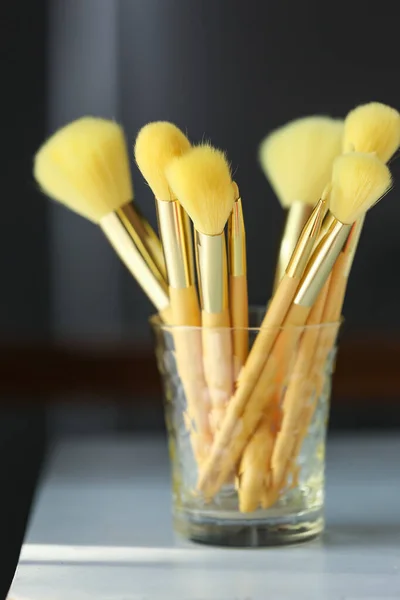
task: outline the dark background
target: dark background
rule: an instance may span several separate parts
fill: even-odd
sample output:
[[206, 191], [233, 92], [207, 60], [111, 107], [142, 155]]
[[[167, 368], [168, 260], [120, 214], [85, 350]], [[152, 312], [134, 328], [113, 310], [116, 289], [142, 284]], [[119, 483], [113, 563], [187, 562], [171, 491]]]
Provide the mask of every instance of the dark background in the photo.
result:
[[[117, 118], [125, 127], [131, 144], [139, 128], [150, 120], [168, 119], [185, 129], [194, 143], [206, 136], [229, 154], [244, 201], [248, 240], [250, 301], [262, 305], [268, 300], [283, 214], [257, 163], [257, 145], [270, 130], [296, 117], [316, 113], [343, 116], [358, 103], [378, 100], [400, 108], [397, 3], [381, 2], [370, 10], [364, 2], [275, 1], [235, 0], [37, 0], [22, 4], [9, 1], [2, 4], [1, 17], [2, 188], [2, 231], [0, 237], [0, 447], [0, 473], [16, 490], [22, 477], [39, 466], [46, 437], [71, 432], [85, 433], [150, 430], [163, 428], [160, 393], [147, 321], [151, 307], [96, 228], [44, 198], [37, 190], [31, 175], [33, 155], [46, 136], [65, 123], [86, 114]], [[397, 268], [400, 258], [400, 207], [397, 189], [368, 217], [349, 286], [332, 407], [332, 428], [392, 427], [400, 424], [399, 328], [400, 277]], [[155, 215], [152, 196], [134, 167], [136, 199], [155, 226]], [[29, 491], [19, 495], [28, 508]], [[398, 177], [400, 168], [394, 163], [392, 172]]]
[[[257, 163], [258, 142], [272, 129], [293, 118], [316, 112], [340, 117], [357, 104], [375, 99], [400, 107], [397, 50], [397, 26], [392, 3], [382, 3], [380, 11], [367, 10], [361, 2], [337, 2], [334, 10], [316, 1], [278, 3], [234, 0], [113, 0], [40, 0], [21, 9], [12, 2], [5, 3], [1, 23], [3, 106], [2, 148], [3, 231], [0, 240], [1, 293], [0, 300], [1, 365], [4, 392], [46, 401], [52, 429], [84, 428], [152, 424], [132, 403], [146, 390], [157, 397], [154, 426], [162, 423], [157, 387], [148, 388], [142, 372], [153, 382], [154, 368], [148, 322], [152, 307], [117, 258], [97, 228], [40, 195], [31, 176], [32, 157], [46, 136], [62, 125], [87, 113], [117, 119], [124, 125], [131, 145], [139, 128], [149, 120], [170, 119], [187, 131], [194, 143], [206, 136], [228, 152], [244, 201], [248, 239], [250, 300], [254, 305], [267, 302], [284, 215]], [[400, 216], [397, 189], [368, 217], [346, 297], [343, 348], [357, 364], [367, 361], [365, 378], [378, 361], [395, 366], [400, 314], [397, 308], [400, 295], [396, 266], [400, 258], [397, 223]], [[132, 164], [137, 201], [155, 226], [154, 202], [136, 167]], [[91, 402], [78, 419], [55, 406], [54, 400]], [[385, 373], [381, 396], [398, 396]], [[353, 388], [339, 382], [340, 397], [355, 395]], [[368, 388], [370, 398], [380, 392], [377, 378], [373, 392], [361, 376], [359, 386]], [[340, 424], [353, 423], [350, 407]], [[126, 400], [123, 410], [114, 405], [121, 395]], [[341, 361], [348, 378], [352, 370]], [[395, 162], [393, 168], [395, 179], [400, 169]]]

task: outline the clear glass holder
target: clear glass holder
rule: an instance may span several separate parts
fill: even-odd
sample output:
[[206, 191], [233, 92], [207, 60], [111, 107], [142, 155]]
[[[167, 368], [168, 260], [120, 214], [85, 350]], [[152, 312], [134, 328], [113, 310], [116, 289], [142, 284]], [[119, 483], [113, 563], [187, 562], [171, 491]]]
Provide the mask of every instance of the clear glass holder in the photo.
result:
[[[210, 361], [202, 358], [204, 328], [164, 326], [156, 316], [151, 321], [154, 336], [157, 361], [163, 384], [165, 415], [171, 461], [174, 529], [177, 535], [187, 540], [209, 545], [239, 547], [255, 547], [295, 543], [314, 538], [324, 530], [324, 495], [325, 441], [328, 421], [332, 374], [336, 352], [336, 341], [340, 323], [329, 323], [298, 328], [282, 328], [271, 333], [280, 341], [275, 343], [262, 371], [265, 385], [258, 388], [259, 401], [256, 412], [247, 404], [244, 412], [239, 414], [236, 425], [225, 445], [216, 449], [220, 433], [229, 418], [231, 395], [218, 393], [210, 385]], [[249, 329], [239, 331], [248, 338], [250, 351], [259, 332], [265, 308], [249, 311]], [[242, 366], [233, 352], [231, 356], [233, 393], [243, 382], [239, 376]], [[213, 330], [214, 346], [220, 343], [219, 335], [227, 335], [227, 330]], [[205, 472], [210, 475], [206, 481], [214, 483], [208, 489], [199, 487]], [[228, 475], [222, 475], [226, 460], [232, 462]], [[228, 329], [233, 346], [236, 330]], [[250, 412], [253, 424], [246, 434]], [[226, 373], [226, 364], [218, 363], [222, 371]]]

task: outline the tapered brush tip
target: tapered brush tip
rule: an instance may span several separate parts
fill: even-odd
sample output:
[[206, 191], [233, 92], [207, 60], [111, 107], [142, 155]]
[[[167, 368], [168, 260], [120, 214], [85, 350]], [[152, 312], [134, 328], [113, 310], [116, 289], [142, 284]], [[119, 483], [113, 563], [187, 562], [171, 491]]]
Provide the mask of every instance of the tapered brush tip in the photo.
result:
[[122, 128], [115, 122], [99, 118], [83, 117], [60, 129], [44, 143], [35, 156], [33, 173], [38, 184], [47, 195], [64, 204], [70, 209], [92, 221], [99, 222], [103, 217], [119, 208], [134, 198], [126, 144]]
[[167, 166], [172, 160], [185, 154], [191, 147], [189, 140], [180, 129], [170, 122], [162, 121], [149, 123], [142, 128], [137, 136], [134, 149], [135, 159], [140, 171], [150, 187], [155, 197], [159, 200], [166, 201], [170, 201], [174, 199], [172, 194], [165, 174], [165, 170]]
[[172, 161], [167, 168], [166, 173], [169, 184], [174, 193], [192, 220], [195, 228], [206, 235], [218, 235], [223, 231], [232, 209], [235, 199], [235, 191], [232, 183], [230, 167], [223, 152], [208, 145], [199, 145], [183, 156]]
[[352, 152], [338, 157], [334, 162], [332, 174], [332, 186], [330, 194], [330, 210], [339, 221], [346, 224], [352, 224], [388, 192], [392, 184], [390, 170], [375, 154]]
[[319, 200], [326, 185], [330, 179], [333, 160], [341, 153], [343, 130], [343, 121], [321, 116], [312, 116], [294, 120], [274, 131], [264, 139], [259, 148], [259, 160], [262, 168], [274, 191], [284, 208], [288, 208], [297, 200], [313, 206]]
[[387, 162], [397, 150], [400, 144], [400, 113], [395, 109], [382, 103], [372, 102], [357, 107], [348, 114], [345, 120], [343, 147], [344, 152], [355, 150], [359, 152], [375, 152], [382, 162]]

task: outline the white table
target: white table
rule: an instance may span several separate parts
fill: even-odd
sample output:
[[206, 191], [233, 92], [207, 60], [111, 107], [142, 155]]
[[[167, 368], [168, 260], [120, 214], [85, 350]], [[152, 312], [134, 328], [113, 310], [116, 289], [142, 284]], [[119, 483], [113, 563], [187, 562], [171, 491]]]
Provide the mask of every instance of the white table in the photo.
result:
[[400, 438], [394, 436], [340, 437], [328, 443], [327, 532], [323, 539], [293, 547], [259, 550], [224, 550], [193, 546], [189, 549], [176, 544], [171, 528], [167, 449], [164, 440], [120, 440], [112, 439], [66, 440], [55, 446], [38, 498], [10, 597], [14, 599], [45, 600], [153, 600], [253, 600], [276, 599], [317, 600], [400, 599]]

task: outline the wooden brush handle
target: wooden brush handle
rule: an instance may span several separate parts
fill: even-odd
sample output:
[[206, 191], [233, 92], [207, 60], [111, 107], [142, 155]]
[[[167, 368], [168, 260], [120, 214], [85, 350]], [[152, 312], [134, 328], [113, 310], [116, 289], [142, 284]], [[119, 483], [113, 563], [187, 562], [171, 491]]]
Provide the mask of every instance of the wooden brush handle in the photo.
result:
[[234, 422], [228, 421], [230, 405], [229, 404], [224, 421], [224, 426], [229, 426], [231, 434], [222, 447], [222, 450], [215, 461], [213, 470], [202, 490], [207, 497], [215, 494], [225, 482], [235, 464], [238, 462], [250, 437], [255, 431], [262, 417], [272, 406], [277, 393], [281, 388], [281, 378], [286, 373], [301, 332], [301, 327], [307, 319], [309, 308], [293, 305], [289, 311], [287, 324], [292, 326], [280, 331], [273, 349], [251, 393], [243, 413], [235, 418]]
[[201, 315], [197, 293], [197, 292], [193, 284], [192, 286], [185, 288], [176, 288], [170, 287], [169, 290], [172, 324], [176, 326], [201, 327]]
[[232, 333], [230, 327], [230, 320], [229, 311], [227, 308], [224, 312], [217, 314], [212, 314], [202, 311], [202, 328], [203, 358], [205, 378], [207, 383], [211, 401], [211, 408], [210, 421], [212, 431], [217, 431], [224, 414], [226, 406], [232, 395], [233, 389], [232, 350]]
[[265, 418], [260, 420], [256, 432], [249, 440], [243, 454], [244, 463], [250, 466], [250, 470], [246, 475], [242, 466], [243, 474], [241, 478], [241, 504], [246, 507], [256, 507], [262, 502], [263, 486], [259, 473], [267, 468], [267, 475], [271, 468], [271, 461], [277, 432], [280, 427], [281, 413], [279, 405], [282, 390], [288, 378], [292, 376], [291, 366], [300, 338], [303, 334], [303, 327], [310, 311], [308, 307], [293, 305], [290, 310], [266, 366], [256, 386], [247, 408], [255, 414], [262, 409], [262, 402], [265, 410], [269, 411], [269, 423]]
[[331, 274], [327, 291], [321, 322], [325, 324], [332, 323], [329, 327], [325, 325], [318, 332], [318, 336], [312, 364], [309, 375], [314, 392], [315, 398], [313, 403], [307, 407], [304, 407], [297, 424], [298, 430], [292, 454], [286, 469], [287, 476], [290, 472], [295, 472], [295, 464], [301, 449], [314, 415], [315, 409], [322, 393], [325, 380], [325, 375], [326, 363], [329, 355], [335, 344], [339, 328], [339, 320], [341, 316], [344, 299], [347, 285], [347, 278], [345, 275], [346, 264], [344, 255], [340, 255], [336, 262]]
[[233, 371], [234, 379], [236, 380], [246, 361], [249, 349], [248, 316], [248, 299], [247, 280], [245, 276], [230, 276], [229, 288], [230, 302], [230, 311], [232, 331], [233, 351]]
[[[175, 347], [176, 365], [186, 397], [187, 405], [188, 420], [191, 424], [190, 428], [192, 443], [199, 465], [208, 452], [212, 441], [212, 436], [209, 421], [210, 402], [207, 385], [204, 375], [201, 333], [201, 318], [196, 289], [192, 286], [187, 288], [180, 289], [170, 288], [170, 296], [172, 320], [173, 325], [183, 327], [172, 331]], [[183, 329], [186, 325], [189, 329]]]
[[[286, 481], [288, 473], [288, 464], [292, 455], [303, 411], [307, 411], [308, 405], [312, 400], [314, 390], [310, 378], [310, 374], [320, 331], [317, 327], [309, 327], [302, 332], [294, 366], [289, 375], [287, 387], [281, 404], [282, 416], [281, 426], [275, 441], [272, 458], [272, 485], [281, 491]], [[318, 325], [321, 321], [329, 286], [329, 278], [320, 293], [311, 311], [306, 324], [308, 326]], [[275, 499], [276, 495], [271, 493], [270, 498]]]
[[239, 474], [240, 478], [239, 493], [239, 503], [240, 511], [244, 513], [252, 512], [258, 508], [262, 501], [263, 491], [270, 487], [271, 467], [270, 460], [272, 453], [275, 434], [275, 429], [277, 425], [274, 413], [277, 413], [276, 406], [272, 406], [261, 419], [255, 432], [249, 441], [243, 453], [240, 463]]
[[[271, 301], [258, 334], [245, 365], [240, 375], [236, 392], [229, 403], [219, 430], [215, 436], [210, 454], [201, 469], [197, 488], [207, 496], [213, 493], [230, 473], [235, 466], [237, 460], [249, 435], [254, 431], [259, 419], [260, 414], [251, 420], [249, 433], [243, 431], [241, 437], [244, 437], [244, 442], [239, 441], [237, 433], [243, 422], [242, 416], [244, 412], [248, 401], [264, 368], [268, 356], [295, 295], [299, 279], [285, 276], [280, 283], [274, 296]], [[234, 453], [235, 457], [231, 458], [226, 450], [233, 440], [240, 450]], [[224, 466], [223, 472], [220, 467]]]

